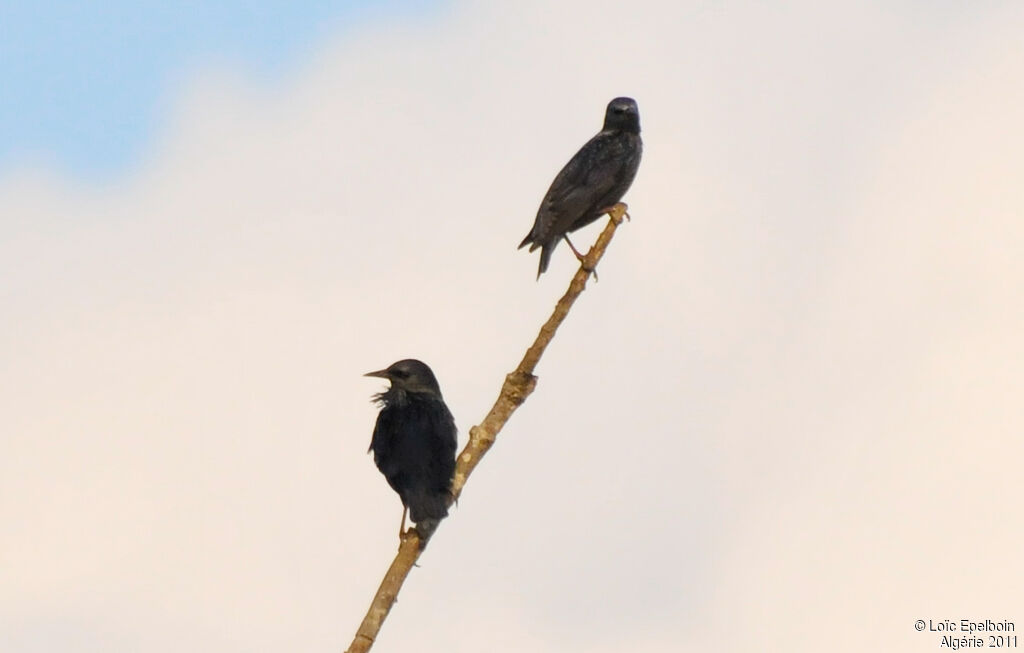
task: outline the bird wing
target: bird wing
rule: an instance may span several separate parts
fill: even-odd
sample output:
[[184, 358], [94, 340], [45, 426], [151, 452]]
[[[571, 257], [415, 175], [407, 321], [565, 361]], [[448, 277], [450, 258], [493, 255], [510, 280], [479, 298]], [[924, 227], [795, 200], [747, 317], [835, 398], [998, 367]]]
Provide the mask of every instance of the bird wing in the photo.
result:
[[427, 430], [434, 440], [430, 448], [432, 452], [428, 464], [428, 473], [436, 489], [447, 491], [454, 473], [457, 444], [457, 430], [453, 416], [443, 401], [439, 401], [436, 409], [430, 412], [431, 428]]
[[417, 400], [400, 407], [387, 407], [379, 413], [371, 444], [375, 462], [392, 487], [404, 498], [410, 489], [437, 491], [446, 491], [454, 470], [457, 435], [453, 417], [442, 400]]
[[535, 242], [560, 237], [582, 215], [605, 207], [593, 206], [616, 185], [623, 162], [613, 135], [602, 132], [586, 143], [563, 168], [552, 183], [541, 204], [532, 233]]

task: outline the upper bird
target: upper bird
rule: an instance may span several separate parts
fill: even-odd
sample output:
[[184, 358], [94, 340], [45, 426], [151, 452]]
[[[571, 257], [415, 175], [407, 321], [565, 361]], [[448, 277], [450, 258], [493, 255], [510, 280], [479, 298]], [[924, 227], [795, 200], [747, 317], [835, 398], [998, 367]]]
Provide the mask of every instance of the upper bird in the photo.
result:
[[607, 105], [603, 128], [578, 151], [556, 176], [540, 205], [532, 229], [519, 246], [531, 245], [529, 251], [542, 247], [537, 278], [546, 271], [554, 247], [564, 238], [578, 258], [583, 258], [568, 239], [567, 234], [589, 224], [611, 209], [628, 190], [636, 175], [642, 154], [638, 108], [634, 99], [626, 97], [617, 97]]
[[439, 521], [446, 516], [455, 464], [457, 432], [453, 417], [443, 400], [438, 382], [430, 367], [418, 360], [406, 359], [397, 362], [385, 369], [368, 373], [364, 376], [384, 378], [392, 382], [389, 389], [373, 396], [380, 409], [369, 449], [373, 451], [375, 463], [390, 485], [400, 496], [403, 506], [400, 537], [404, 531], [407, 509], [424, 540], [430, 536]]

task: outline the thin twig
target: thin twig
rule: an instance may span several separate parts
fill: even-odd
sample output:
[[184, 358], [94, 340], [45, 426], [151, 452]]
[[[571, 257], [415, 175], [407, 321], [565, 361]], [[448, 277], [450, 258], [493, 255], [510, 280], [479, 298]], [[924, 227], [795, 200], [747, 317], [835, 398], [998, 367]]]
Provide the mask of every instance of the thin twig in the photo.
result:
[[[587, 282], [611, 241], [617, 227], [626, 215], [627, 206], [619, 202], [609, 211], [610, 221], [587, 254], [565, 293], [557, 303], [553, 312], [515, 370], [507, 375], [497, 400], [483, 421], [469, 430], [469, 442], [459, 455], [451, 489], [453, 501], [459, 497], [470, 475], [493, 444], [497, 435], [513, 413], [535, 389], [537, 379], [532, 373], [573, 304], [585, 288]], [[427, 543], [415, 529], [409, 529], [402, 538], [398, 553], [387, 571], [355, 636], [346, 653], [364, 653], [370, 650], [405, 580]]]

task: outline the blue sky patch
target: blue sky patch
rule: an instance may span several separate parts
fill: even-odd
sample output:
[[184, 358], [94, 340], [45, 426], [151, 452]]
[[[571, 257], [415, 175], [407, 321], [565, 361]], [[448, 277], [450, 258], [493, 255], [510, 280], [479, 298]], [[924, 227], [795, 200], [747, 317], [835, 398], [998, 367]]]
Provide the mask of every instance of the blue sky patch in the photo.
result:
[[272, 83], [294, 69], [312, 49], [373, 17], [422, 13], [422, 5], [409, 0], [312, 2], [274, 0], [257, 3], [230, 0], [219, 2], [114, 1], [100, 3], [42, 1], [0, 3], [0, 173], [28, 162], [47, 165], [80, 178], [99, 179], [115, 175], [139, 160], [166, 111], [169, 87], [179, 76], [210, 61], [230, 63], [259, 82]]

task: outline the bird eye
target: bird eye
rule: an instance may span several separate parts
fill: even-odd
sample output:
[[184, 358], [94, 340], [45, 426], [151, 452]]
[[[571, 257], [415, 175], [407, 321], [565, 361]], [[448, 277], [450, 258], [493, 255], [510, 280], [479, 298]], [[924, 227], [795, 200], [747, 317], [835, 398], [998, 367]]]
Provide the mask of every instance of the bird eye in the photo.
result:
[[391, 372], [394, 377], [399, 378], [406, 378], [409, 374], [403, 370], [397, 369], [399, 370], [394, 370]]

